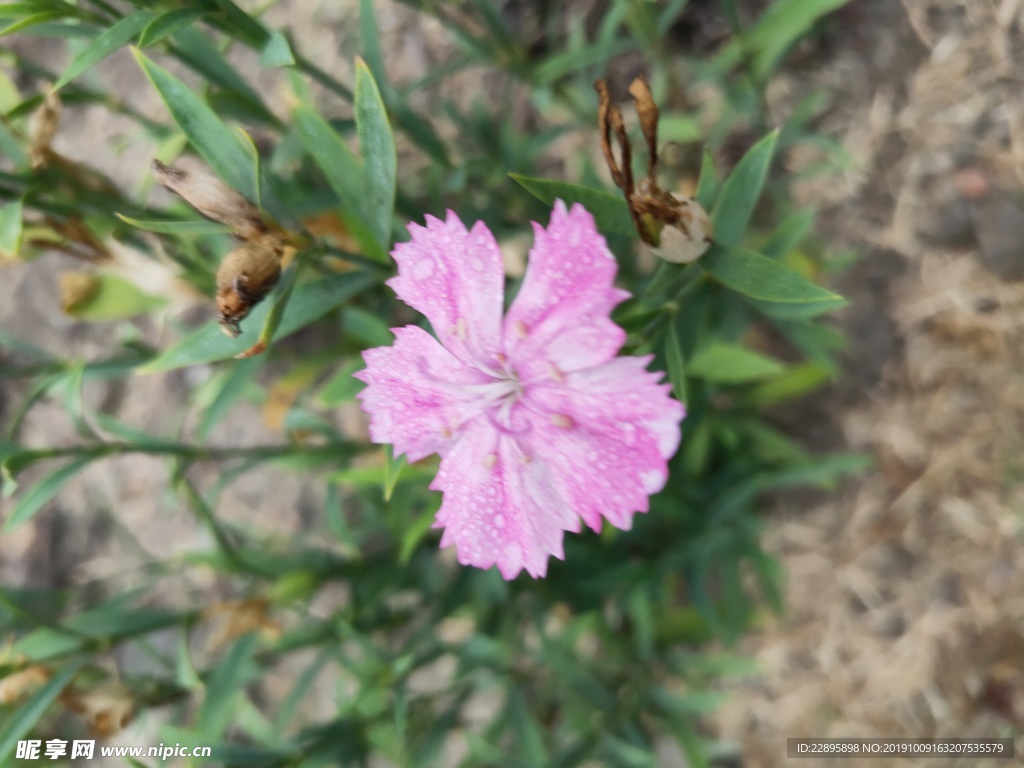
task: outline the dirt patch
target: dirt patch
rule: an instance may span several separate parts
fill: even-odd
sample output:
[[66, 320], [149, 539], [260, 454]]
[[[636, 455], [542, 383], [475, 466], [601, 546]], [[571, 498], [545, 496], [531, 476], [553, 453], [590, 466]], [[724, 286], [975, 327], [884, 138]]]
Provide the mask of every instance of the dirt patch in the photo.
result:
[[[788, 614], [742, 644], [761, 664], [757, 676], [736, 685], [716, 724], [723, 739], [741, 744], [745, 766], [784, 765], [787, 737], [1018, 736], [1024, 723], [1024, 568], [1020, 565], [1022, 477], [1024, 283], [1020, 282], [1024, 121], [1020, 93], [1022, 4], [1017, 1], [978, 3], [952, 0], [906, 0], [902, 3], [854, 2], [846, 13], [860, 14], [875, 49], [894, 52], [889, 61], [842, 44], [814, 79], [843, 85], [825, 125], [859, 161], [837, 189], [804, 189], [808, 200], [830, 200], [821, 220], [829, 239], [855, 247], [864, 255], [838, 286], [853, 302], [842, 321], [851, 338], [848, 381], [824, 401], [850, 447], [876, 455], [876, 469], [809, 511], [777, 511], [768, 526], [766, 546], [783, 561], [789, 575]], [[835, 765], [854, 766], [861, 761], [845, 759]], [[928, 765], [967, 764], [929, 760]]]

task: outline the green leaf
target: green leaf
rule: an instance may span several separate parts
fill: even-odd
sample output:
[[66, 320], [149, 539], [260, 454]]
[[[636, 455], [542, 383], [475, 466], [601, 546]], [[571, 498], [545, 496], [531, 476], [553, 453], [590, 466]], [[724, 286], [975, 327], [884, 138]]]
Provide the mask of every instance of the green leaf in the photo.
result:
[[556, 199], [561, 199], [568, 207], [577, 202], [583, 205], [594, 218], [598, 228], [606, 232], [624, 235], [628, 237], [637, 237], [637, 232], [624, 199], [606, 192], [563, 182], [529, 177], [510, 172], [509, 176], [537, 198], [546, 204], [552, 205]]
[[818, 301], [799, 303], [777, 303], [759, 300], [747, 297], [749, 303], [767, 316], [779, 319], [795, 319], [815, 317], [835, 310], [846, 305], [847, 301], [841, 297], [835, 296], [832, 298]]
[[399, 554], [399, 564], [407, 565], [419, 544], [432, 528], [435, 520], [436, 508], [416, 515], [412, 521], [403, 531]]
[[773, 155], [778, 135], [777, 129], [761, 139], [746, 153], [723, 184], [712, 215], [715, 242], [725, 245], [735, 245], [741, 241], [762, 190]]
[[172, 10], [162, 14], [151, 21], [141, 33], [138, 43], [139, 48], [146, 48], [191, 25], [206, 15], [207, 11], [199, 8], [185, 7]]
[[346, 334], [370, 347], [391, 345], [394, 341], [394, 336], [390, 329], [388, 324], [381, 316], [358, 307], [347, 307], [343, 313], [343, 328]]
[[0, 29], [0, 37], [8, 35], [43, 23], [60, 19], [73, 15], [73, 11], [51, 11], [34, 14], [22, 18]]
[[710, 210], [717, 190], [717, 174], [715, 169], [713, 155], [706, 145], [703, 149], [700, 172], [694, 198], [705, 210]]
[[[233, 357], [255, 345], [270, 307], [268, 302], [258, 305], [244, 323], [245, 329], [236, 339], [225, 335], [217, 323], [209, 323], [151, 361], [139, 370], [148, 373], [165, 371], [187, 366], [208, 363]], [[355, 272], [328, 277], [297, 286], [281, 321], [276, 338], [281, 339], [308, 325], [378, 281], [379, 276], [366, 272]]]
[[364, 61], [356, 58], [355, 116], [364, 173], [365, 195], [364, 209], [368, 209], [369, 217], [368, 224], [379, 244], [386, 250], [390, 244], [396, 187], [397, 157], [393, 135], [382, 98], [372, 74]]
[[255, 184], [256, 177], [252, 158], [237, 133], [227, 126], [203, 100], [174, 76], [153, 62], [138, 50], [132, 49], [139, 64], [158, 92], [175, 121], [186, 135], [193, 146], [214, 170], [227, 184], [251, 201], [259, 198]]
[[370, 219], [366, 204], [364, 174], [362, 165], [338, 134], [316, 111], [305, 105], [299, 105], [292, 114], [300, 137], [337, 197], [342, 207], [341, 216], [347, 227], [360, 244], [366, 255], [382, 263], [390, 263], [390, 258], [367, 223]]
[[269, 348], [279, 328], [295, 287], [297, 278], [305, 265], [309, 250], [296, 257], [291, 266], [285, 273], [275, 293], [270, 310], [267, 314], [255, 346], [262, 352]]
[[737, 344], [716, 341], [696, 352], [689, 361], [688, 370], [692, 376], [718, 383], [736, 384], [775, 377], [785, 370], [784, 366], [778, 361]]
[[62, 657], [80, 650], [87, 644], [88, 638], [75, 634], [46, 627], [40, 627], [20, 637], [11, 647], [10, 652], [13, 658], [23, 658], [28, 661], [37, 663], [50, 661]]
[[15, 751], [18, 741], [25, 738], [32, 730], [68, 684], [72, 681], [86, 661], [82, 659], [71, 662], [59, 669], [45, 686], [36, 691], [28, 701], [6, 716], [5, 722], [0, 727], [0, 762], [5, 763]]
[[754, 407], [763, 408], [802, 397], [827, 383], [831, 378], [831, 372], [824, 366], [814, 362], [810, 362], [799, 365], [792, 366], [779, 376], [750, 389], [744, 396], [743, 402]]
[[241, 689], [250, 678], [254, 670], [253, 659], [257, 645], [258, 637], [257, 633], [249, 633], [238, 640], [232, 647], [226, 658], [219, 663], [207, 684], [206, 697], [197, 716], [198, 731], [206, 741], [220, 737], [230, 724], [234, 714], [232, 705]]
[[230, 228], [223, 224], [203, 219], [175, 220], [139, 220], [115, 212], [117, 218], [134, 227], [146, 231], [163, 234], [192, 235], [231, 234]]
[[808, 280], [799, 274], [770, 259], [753, 252], [725, 246], [716, 242], [698, 262], [699, 266], [719, 282], [731, 289], [748, 297], [767, 302], [783, 303], [842, 302], [842, 298]]
[[635, 44], [632, 40], [620, 39], [595, 43], [588, 46], [567, 50], [558, 50], [541, 62], [531, 65], [530, 80], [536, 85], [549, 85], [562, 78], [582, 71], [596, 65], [602, 65], [614, 57], [634, 48]]
[[23, 202], [19, 199], [13, 202], [0, 206], [0, 261], [7, 259], [15, 259], [19, 257], [22, 237]]
[[383, 493], [385, 501], [390, 501], [394, 489], [407, 463], [407, 457], [404, 455], [395, 458], [392, 447], [388, 445], [385, 450], [385, 471]]
[[317, 398], [319, 403], [324, 407], [330, 408], [345, 402], [353, 401], [358, 392], [365, 386], [363, 382], [355, 378], [353, 374], [365, 368], [365, 363], [361, 357], [355, 357], [347, 363], [330, 378], [320, 391]]
[[137, 33], [153, 20], [155, 14], [146, 10], [140, 10], [126, 16], [99, 35], [73, 58], [52, 90], [57, 91], [69, 82], [128, 43]]
[[287, 38], [279, 31], [274, 30], [269, 36], [260, 56], [260, 65], [269, 68], [287, 67], [294, 66], [296, 62]]
[[41, 479], [29, 487], [27, 491], [21, 496], [11, 513], [4, 523], [3, 532], [9, 533], [32, 519], [48, 502], [52, 500], [67, 482], [94, 459], [90, 456], [75, 459], [49, 475]]
[[768, 76], [782, 57], [797, 40], [804, 36], [818, 19], [846, 4], [850, 0], [776, 0], [742, 38], [745, 49], [754, 52], [750, 66], [753, 76], [759, 80]]
[[215, 395], [209, 405], [204, 411], [197, 427], [197, 435], [201, 440], [206, 441], [214, 428], [244, 393], [246, 388], [267, 359], [259, 356], [232, 362], [229, 370], [220, 383]]
[[676, 399], [683, 403], [687, 403], [686, 378], [682, 348], [676, 327], [676, 322], [671, 322], [669, 327], [665, 345], [665, 354], [669, 376]]
[[125, 279], [111, 274], [96, 274], [95, 279], [95, 287], [86, 298], [66, 307], [67, 314], [78, 319], [89, 321], [106, 321], [125, 318], [147, 313], [167, 303], [164, 298], [147, 294]]

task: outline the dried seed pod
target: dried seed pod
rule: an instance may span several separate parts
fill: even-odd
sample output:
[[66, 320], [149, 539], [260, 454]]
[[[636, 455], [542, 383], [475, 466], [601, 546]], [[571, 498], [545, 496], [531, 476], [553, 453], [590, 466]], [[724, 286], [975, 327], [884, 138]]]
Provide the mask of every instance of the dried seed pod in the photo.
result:
[[255, 305], [259, 303], [278, 281], [281, 271], [281, 262], [285, 249], [286, 242], [279, 234], [270, 233], [250, 242], [246, 242], [228, 253], [219, 266], [216, 277], [217, 289], [216, 300], [221, 324], [226, 333], [234, 337], [240, 333], [239, 322], [246, 317]]
[[33, 170], [41, 170], [49, 165], [52, 152], [50, 146], [58, 128], [62, 109], [62, 104], [57, 92], [50, 92], [44, 98], [42, 103], [31, 115], [28, 127], [28, 135], [30, 142], [30, 159]]
[[[633, 98], [648, 151], [647, 176], [635, 185], [631, 170], [631, 146], [623, 124], [621, 111], [613, 105], [605, 81], [599, 80], [594, 84], [599, 100], [598, 120], [601, 133], [601, 146], [614, 182], [623, 191], [634, 224], [641, 239], [657, 256], [673, 263], [691, 263], [706, 252], [712, 241], [712, 223], [706, 211], [692, 198], [680, 197], [661, 189], [657, 184], [658, 156], [657, 127], [659, 112], [647, 82], [639, 75], [630, 86], [629, 93]], [[617, 160], [612, 145], [612, 136], [619, 145], [621, 161]]]
[[[707, 251], [711, 242], [712, 224], [710, 218], [703, 208], [693, 198], [672, 196], [675, 203], [674, 222], [651, 220], [650, 226], [657, 229], [656, 245], [651, 246], [653, 253], [660, 258], [672, 263], [686, 264], [694, 262]], [[649, 217], [643, 216], [646, 225]]]
[[205, 217], [225, 224], [230, 227], [238, 238], [248, 241], [263, 235], [267, 230], [259, 211], [251, 202], [217, 178], [208, 174], [184, 170], [166, 165], [155, 159], [152, 163], [153, 174], [161, 184], [182, 198]]

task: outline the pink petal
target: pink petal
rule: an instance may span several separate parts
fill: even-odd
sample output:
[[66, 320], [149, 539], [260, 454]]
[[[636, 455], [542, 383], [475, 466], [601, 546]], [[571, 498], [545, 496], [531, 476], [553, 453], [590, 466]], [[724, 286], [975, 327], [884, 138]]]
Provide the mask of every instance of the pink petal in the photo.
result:
[[556, 201], [550, 224], [546, 230], [535, 224], [535, 240], [521, 288], [506, 318], [503, 332], [506, 351], [524, 382], [540, 378], [557, 378], [563, 373], [601, 364], [613, 358], [624, 342], [626, 334], [608, 318], [612, 308], [629, 295], [613, 287], [617, 265], [603, 238], [597, 231], [592, 216], [579, 203], [567, 212], [564, 203]]
[[444, 492], [443, 504], [437, 514], [435, 526], [445, 528], [440, 546], [456, 545], [459, 563], [485, 568], [496, 564], [504, 579], [513, 579], [523, 568], [533, 577], [545, 576], [549, 556], [563, 559], [563, 531], [579, 529], [579, 520], [568, 509], [554, 487], [547, 468], [541, 462], [529, 460], [515, 439], [495, 428], [485, 416], [470, 424], [442, 461], [439, 472], [430, 488]]
[[580, 515], [588, 526], [599, 531], [603, 517], [620, 529], [630, 529], [633, 513], [649, 511], [648, 497], [664, 488], [668, 472], [667, 461], [678, 449], [684, 406], [669, 396], [670, 385], [657, 383], [662, 376], [643, 369], [650, 358], [627, 357], [584, 371], [567, 374], [564, 386], [546, 385], [532, 388], [526, 393], [533, 427], [523, 442], [549, 468], [559, 490], [574, 513]]
[[421, 328], [408, 326], [394, 329], [396, 340], [392, 346], [366, 350], [363, 355], [368, 367], [354, 375], [369, 385], [359, 394], [363, 410], [370, 414], [370, 434], [373, 442], [393, 444], [396, 456], [405, 453], [412, 462], [434, 453], [442, 453], [451, 444], [462, 424], [486, 407], [486, 402], [474, 390], [474, 385], [488, 383], [488, 377], [458, 359]]
[[401, 299], [428, 318], [439, 340], [464, 362], [471, 363], [475, 360], [489, 366], [500, 349], [500, 333], [504, 291], [503, 261], [497, 244], [484, 222], [479, 222], [468, 232], [456, 215], [449, 210], [446, 222], [427, 215], [425, 227], [409, 224], [412, 241], [396, 245], [392, 254], [399, 267], [398, 275], [387, 282]]

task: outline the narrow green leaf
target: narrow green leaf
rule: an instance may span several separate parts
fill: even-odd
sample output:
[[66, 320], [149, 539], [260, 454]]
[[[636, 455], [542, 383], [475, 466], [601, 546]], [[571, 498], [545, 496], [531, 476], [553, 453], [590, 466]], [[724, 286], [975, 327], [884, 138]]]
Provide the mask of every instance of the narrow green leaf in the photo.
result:
[[780, 259], [798, 245], [806, 236], [810, 230], [817, 212], [813, 210], [800, 209], [791, 214], [778, 224], [773, 232], [757, 250], [768, 258]]
[[256, 346], [264, 350], [268, 350], [279, 328], [295, 287], [297, 278], [306, 262], [308, 252], [296, 257], [290, 268], [285, 272], [275, 293], [271, 307], [264, 321]]
[[391, 331], [388, 323], [378, 314], [356, 307], [347, 307], [343, 313], [343, 328], [346, 335], [358, 340], [368, 347], [387, 346], [393, 343], [395, 337]]
[[68, 684], [72, 681], [86, 661], [81, 659], [69, 663], [58, 670], [47, 684], [34, 693], [30, 699], [7, 716], [0, 730], [0, 763], [5, 763], [15, 751], [18, 741], [25, 738], [32, 730]]
[[713, 156], [709, 148], [707, 146], [703, 147], [701, 166], [697, 186], [694, 198], [705, 210], [710, 210], [716, 194], [718, 183]]
[[198, 437], [203, 441], [207, 440], [213, 429], [245, 392], [245, 390], [264, 363], [267, 358], [259, 356], [232, 362], [228, 372], [221, 382], [216, 394], [204, 412], [196, 428]]
[[16, 21], [0, 29], [0, 37], [15, 33], [43, 23], [68, 17], [74, 12], [70, 11], [52, 11], [33, 14]]
[[407, 458], [404, 454], [396, 458], [395, 457], [391, 446], [387, 446], [385, 450], [386, 459], [385, 464], [385, 475], [383, 493], [385, 501], [390, 501], [392, 494], [401, 474], [407, 463]]
[[[207, 324], [141, 368], [140, 372], [158, 372], [230, 358], [252, 347], [257, 340], [264, 321], [270, 310], [270, 303], [264, 302], [258, 306], [244, 322], [244, 330], [236, 339], [225, 335], [217, 323]], [[378, 281], [379, 276], [364, 272], [355, 272], [324, 278], [297, 286], [282, 319], [276, 335], [279, 340], [308, 325]]]
[[668, 375], [671, 382], [676, 399], [685, 404], [687, 400], [686, 379], [682, 348], [675, 322], [671, 322], [666, 336], [665, 353], [668, 370]]
[[3, 531], [9, 533], [29, 521], [50, 501], [56, 496], [64, 485], [76, 474], [92, 461], [93, 456], [77, 458], [30, 486], [26, 492], [19, 499], [10, 515], [4, 523]]
[[719, 383], [735, 384], [775, 377], [785, 370], [784, 366], [778, 361], [737, 344], [718, 341], [696, 351], [689, 361], [688, 370], [692, 376]]
[[632, 40], [621, 39], [601, 42], [571, 50], [560, 50], [532, 67], [530, 78], [535, 85], [549, 85], [566, 76], [578, 73], [596, 65], [603, 64], [618, 55], [634, 48], [635, 44]]
[[287, 38], [279, 31], [274, 30], [270, 35], [260, 54], [260, 65], [268, 68], [289, 67], [294, 66], [296, 62]]
[[841, 297], [835, 296], [833, 298], [817, 301], [798, 303], [778, 303], [759, 300], [747, 297], [749, 303], [767, 316], [778, 319], [795, 319], [815, 317], [835, 310], [845, 306], [848, 302]]
[[252, 159], [237, 134], [227, 126], [203, 100], [174, 76], [153, 62], [138, 50], [132, 49], [139, 64], [158, 92], [174, 119], [197, 151], [227, 184], [252, 201], [258, 198]]
[[845, 5], [851, 0], [776, 0], [744, 36], [744, 45], [748, 51], [754, 51], [751, 69], [755, 78], [761, 80], [769, 75], [782, 57], [796, 41], [806, 34], [814, 23], [827, 14]]
[[206, 15], [207, 11], [199, 8], [185, 7], [168, 11], [155, 18], [143, 30], [138, 42], [139, 49], [150, 46], [191, 25]]
[[334, 129], [313, 109], [303, 104], [295, 109], [293, 115], [298, 132], [308, 151], [339, 199], [342, 217], [348, 229], [360, 244], [366, 255], [382, 263], [390, 263], [388, 254], [366, 222], [372, 221], [366, 203], [364, 173], [362, 165]]
[[324, 407], [330, 408], [345, 402], [349, 402], [353, 400], [358, 392], [365, 386], [363, 382], [355, 378], [353, 374], [365, 368], [365, 363], [361, 357], [355, 357], [349, 361], [330, 378], [320, 391], [317, 397], [318, 402]]
[[434, 523], [436, 509], [417, 515], [403, 533], [399, 554], [399, 564], [407, 565], [419, 544], [432, 528]]
[[746, 296], [763, 301], [781, 303], [802, 303], [832, 301], [842, 302], [841, 297], [819, 286], [793, 271], [772, 260], [753, 252], [724, 246], [716, 242], [698, 263], [700, 267], [722, 284]]
[[581, 203], [594, 218], [598, 228], [607, 232], [633, 237], [637, 234], [624, 199], [606, 192], [567, 183], [523, 176], [510, 172], [509, 176], [542, 202], [552, 206], [556, 198], [563, 200], [567, 206], [577, 203]]
[[230, 234], [230, 228], [223, 224], [203, 219], [177, 220], [139, 220], [115, 212], [117, 218], [134, 227], [146, 231], [164, 234], [191, 235]]
[[827, 383], [831, 378], [831, 373], [826, 367], [814, 362], [810, 362], [792, 366], [779, 376], [750, 389], [744, 396], [743, 402], [754, 407], [763, 408], [802, 397]]
[[146, 10], [140, 10], [126, 16], [99, 35], [73, 58], [58, 81], [53, 87], [53, 92], [58, 90], [81, 74], [125, 45], [154, 18], [154, 14]]
[[390, 245], [396, 187], [397, 157], [393, 135], [381, 95], [371, 72], [362, 58], [356, 60], [355, 115], [364, 172], [365, 200], [364, 208], [370, 215], [368, 224], [379, 244], [386, 250]]
[[19, 257], [23, 228], [23, 201], [19, 199], [13, 202], [0, 206], [0, 261], [7, 259], [13, 260]]
[[212, 676], [207, 683], [206, 697], [197, 717], [198, 730], [206, 741], [220, 737], [230, 724], [234, 713], [232, 703], [253, 672], [253, 657], [257, 648], [258, 634], [250, 633], [240, 638], [233, 646], [225, 658], [218, 664]]
[[16, 640], [10, 649], [11, 657], [38, 663], [51, 661], [81, 650], [89, 640], [83, 636], [47, 627], [41, 627], [21, 636]]
[[725, 245], [734, 245], [741, 242], [764, 185], [774, 152], [778, 133], [777, 129], [761, 139], [746, 153], [723, 184], [712, 215], [715, 242]]

